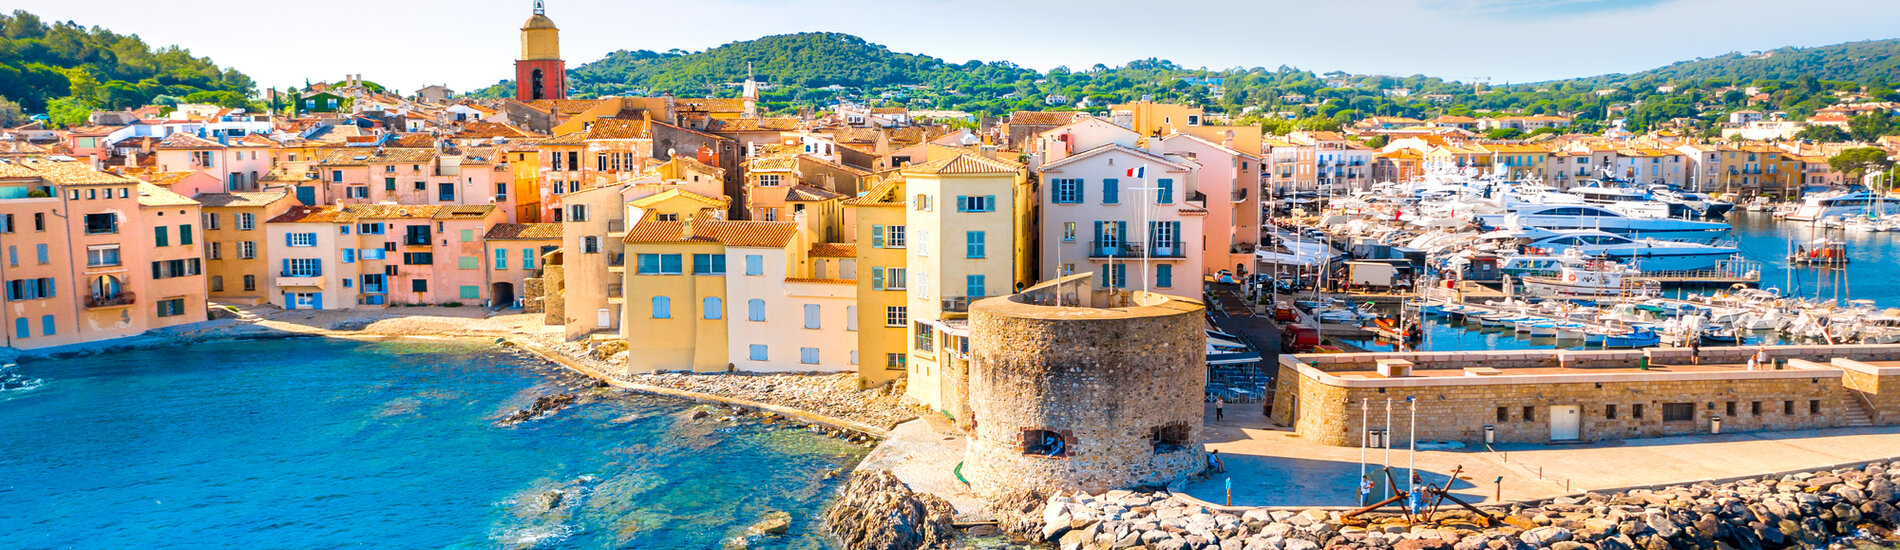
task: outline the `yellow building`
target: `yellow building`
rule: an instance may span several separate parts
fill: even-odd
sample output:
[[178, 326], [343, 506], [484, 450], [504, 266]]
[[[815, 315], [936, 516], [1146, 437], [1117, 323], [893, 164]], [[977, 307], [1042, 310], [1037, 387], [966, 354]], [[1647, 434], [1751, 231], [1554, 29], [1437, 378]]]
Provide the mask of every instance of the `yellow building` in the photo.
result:
[[905, 183], [900, 175], [891, 175], [861, 196], [846, 202], [845, 208], [857, 240], [856, 276], [858, 303], [857, 340], [860, 378], [866, 385], [883, 385], [906, 375], [908, 359], [907, 329], [909, 325], [907, 289]]
[[905, 208], [908, 328], [907, 393], [911, 397], [954, 418], [967, 418], [969, 412], [961, 409], [967, 390], [967, 320], [969, 304], [984, 297], [1007, 295], [1030, 284], [1021, 268], [1026, 261], [1028, 211], [1022, 197], [1030, 195], [1023, 165], [974, 153], [966, 153], [903, 169], [908, 204]]
[[193, 198], [200, 202], [206, 261], [205, 268], [210, 299], [222, 302], [255, 305], [267, 303], [269, 299], [268, 278], [273, 276], [270, 263], [265, 253], [268, 245], [264, 222], [277, 217], [300, 203], [285, 191], [255, 193], [204, 193]]
[[691, 219], [704, 213], [710, 217], [722, 217], [729, 203], [723, 198], [709, 197], [688, 191], [677, 189], [672, 189], [630, 201], [628, 205], [653, 215], [660, 221], [674, 222]]
[[1507, 178], [1513, 180], [1547, 179], [1547, 168], [1550, 149], [1547, 145], [1498, 143], [1482, 145], [1492, 153], [1492, 165], [1505, 173]]
[[[725, 372], [729, 363], [724, 301], [726, 297], [725, 246], [706, 220], [685, 219], [662, 221], [659, 213], [648, 213], [630, 228], [623, 240], [625, 253], [633, 265], [626, 269], [620, 331], [628, 344], [627, 373], [641, 373], [689, 369], [696, 372]], [[719, 257], [717, 267], [712, 258]]]
[[1124, 123], [1142, 136], [1153, 137], [1162, 137], [1177, 133], [1191, 135], [1228, 148], [1254, 155], [1263, 155], [1264, 135], [1260, 126], [1255, 125], [1237, 126], [1207, 125], [1204, 109], [1185, 105], [1139, 101], [1133, 103], [1112, 105], [1110, 109], [1111, 117], [1118, 124]]

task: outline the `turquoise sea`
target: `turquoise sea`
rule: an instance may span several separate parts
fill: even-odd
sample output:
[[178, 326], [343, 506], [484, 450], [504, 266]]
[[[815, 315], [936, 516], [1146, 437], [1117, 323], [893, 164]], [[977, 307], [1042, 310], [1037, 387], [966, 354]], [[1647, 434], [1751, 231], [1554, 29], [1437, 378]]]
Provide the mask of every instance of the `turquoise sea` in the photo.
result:
[[[793, 526], [786, 536], [749, 540], [751, 548], [828, 549], [820, 512], [844, 477], [826, 479], [827, 472], [856, 463], [864, 449], [801, 429], [690, 418], [687, 402], [608, 390], [577, 390], [585, 382], [560, 370], [474, 342], [429, 340], [368, 342], [322, 338], [213, 344], [20, 364], [20, 374], [43, 381], [31, 389], [0, 392], [0, 547], [24, 548], [717, 548], [772, 510], [790, 511]], [[497, 426], [496, 420], [542, 396], [565, 391], [583, 391], [580, 402], [553, 415], [512, 426]], [[563, 495], [552, 508], [550, 491]]]
[[[1761, 287], [1778, 289], [1787, 295], [1826, 300], [1871, 300], [1879, 307], [1900, 308], [1900, 232], [1856, 233], [1813, 228], [1808, 224], [1775, 220], [1767, 213], [1738, 212], [1730, 215], [1731, 235], [1745, 256], [1762, 263]], [[1576, 348], [1575, 341], [1559, 341], [1553, 338], [1535, 338], [1502, 330], [1477, 330], [1476, 326], [1450, 325], [1431, 317], [1418, 349], [1430, 351], [1548, 349], [1560, 346]], [[1852, 259], [1844, 269], [1805, 267], [1790, 267], [1787, 261], [1790, 241], [1798, 245], [1811, 242], [1816, 236], [1842, 241]], [[1392, 351], [1391, 344], [1372, 339], [1346, 339], [1347, 343], [1366, 350]], [[1780, 339], [1772, 333], [1756, 333], [1748, 336], [1748, 343], [1775, 343]], [[1673, 297], [1689, 293], [1708, 293], [1719, 289], [1670, 289], [1665, 293]]]

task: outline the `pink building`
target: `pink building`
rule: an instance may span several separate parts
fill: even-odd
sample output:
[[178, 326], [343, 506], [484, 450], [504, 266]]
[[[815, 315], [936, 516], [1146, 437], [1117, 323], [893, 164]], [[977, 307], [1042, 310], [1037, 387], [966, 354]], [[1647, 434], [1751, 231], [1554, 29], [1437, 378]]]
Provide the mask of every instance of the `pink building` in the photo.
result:
[[326, 206], [296, 206], [267, 223], [267, 256], [278, 271], [271, 279], [270, 298], [273, 304], [290, 309], [345, 309], [403, 304], [445, 304], [484, 305], [491, 297], [490, 274], [486, 257], [489, 253], [485, 237], [494, 225], [504, 223], [505, 213], [492, 205], [425, 205], [347, 204]]
[[273, 151], [277, 143], [261, 136], [246, 136], [241, 138], [212, 140], [181, 132], [168, 135], [154, 147], [158, 172], [203, 171], [224, 183], [224, 189], [200, 190], [198, 192], [249, 192], [259, 190], [259, 178], [271, 171]]

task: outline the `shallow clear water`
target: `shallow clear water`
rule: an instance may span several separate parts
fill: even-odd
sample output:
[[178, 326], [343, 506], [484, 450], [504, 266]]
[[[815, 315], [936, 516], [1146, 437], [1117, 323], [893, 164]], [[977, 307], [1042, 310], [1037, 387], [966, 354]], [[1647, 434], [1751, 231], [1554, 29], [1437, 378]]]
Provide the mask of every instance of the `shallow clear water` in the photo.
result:
[[[1900, 232], [1857, 233], [1811, 228], [1808, 224], [1775, 220], [1767, 213], [1740, 212], [1730, 215], [1731, 233], [1746, 256], [1762, 263], [1761, 287], [1781, 289], [1787, 295], [1833, 300], [1862, 299], [1873, 300], [1877, 306], [1900, 308]], [[1474, 324], [1447, 324], [1442, 318], [1429, 318], [1418, 349], [1429, 351], [1582, 348], [1578, 341], [1542, 337], [1536, 338], [1502, 329], [1481, 330]], [[1789, 241], [1805, 245], [1817, 235], [1840, 241], [1846, 245], [1851, 261], [1845, 268], [1788, 267]], [[1392, 351], [1391, 343], [1368, 339], [1343, 339], [1347, 343], [1366, 350]], [[1780, 341], [1779, 334], [1765, 331], [1745, 335], [1745, 344], [1775, 343]], [[1672, 297], [1695, 293], [1709, 293], [1720, 289], [1670, 289], [1665, 293]]]
[[[843, 478], [823, 480], [824, 472], [854, 463], [864, 451], [847, 443], [796, 429], [689, 419], [684, 401], [600, 390], [552, 416], [509, 427], [496, 426], [495, 419], [580, 382], [566, 373], [471, 342], [410, 340], [383, 342], [306, 339], [215, 344], [22, 364], [18, 370], [45, 383], [30, 391], [0, 391], [0, 530], [12, 548], [716, 548], [772, 509], [789, 511], [794, 523], [788, 536], [753, 544], [755, 548], [827, 548], [819, 512]], [[564, 488], [563, 504], [550, 510], [541, 494]]]

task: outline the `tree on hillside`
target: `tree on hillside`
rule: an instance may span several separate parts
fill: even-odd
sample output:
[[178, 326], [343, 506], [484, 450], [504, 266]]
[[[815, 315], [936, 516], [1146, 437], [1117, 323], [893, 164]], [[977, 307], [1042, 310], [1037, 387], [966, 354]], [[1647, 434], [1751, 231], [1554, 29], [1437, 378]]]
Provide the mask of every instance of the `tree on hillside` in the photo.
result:
[[58, 128], [69, 128], [86, 124], [93, 109], [92, 105], [76, 97], [61, 97], [48, 102], [47, 113], [51, 125]]
[[1495, 128], [1486, 132], [1485, 137], [1491, 140], [1508, 140], [1517, 139], [1524, 136], [1524, 132], [1516, 128]]
[[1793, 136], [1798, 139], [1820, 142], [1838, 142], [1850, 140], [1850, 135], [1845, 131], [1831, 125], [1814, 124], [1806, 127]]
[[1847, 149], [1828, 159], [1829, 167], [1835, 171], [1845, 173], [1850, 181], [1859, 181], [1862, 176], [1868, 172], [1884, 170], [1893, 166], [1893, 161], [1889, 159], [1885, 150], [1873, 147], [1859, 147]]
[[1895, 134], [1900, 131], [1900, 127], [1897, 127], [1893, 115], [1884, 111], [1876, 111], [1869, 114], [1851, 118], [1848, 122], [1850, 136], [1856, 141], [1873, 141], [1882, 136]]
[[24, 124], [29, 120], [21, 105], [0, 95], [0, 127], [12, 127]]

